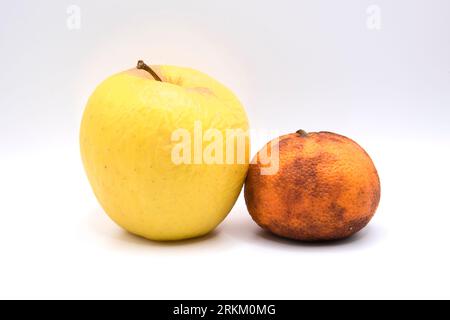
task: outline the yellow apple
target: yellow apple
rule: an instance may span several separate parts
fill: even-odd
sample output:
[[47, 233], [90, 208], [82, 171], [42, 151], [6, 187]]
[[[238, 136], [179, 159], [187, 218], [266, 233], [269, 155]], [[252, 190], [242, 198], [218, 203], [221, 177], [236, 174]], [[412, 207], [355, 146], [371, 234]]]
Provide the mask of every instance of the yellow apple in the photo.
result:
[[[82, 159], [89, 181], [98, 200], [109, 217], [119, 225], [130, 232], [152, 240], [178, 240], [201, 236], [213, 230], [227, 215], [233, 206], [241, 190], [248, 167], [249, 143], [245, 135], [245, 160], [237, 161], [239, 142], [234, 145], [219, 140], [229, 136], [232, 130], [248, 131], [248, 120], [242, 105], [231, 91], [215, 80], [201, 72], [187, 68], [171, 66], [147, 66], [141, 60], [137, 67], [111, 76], [98, 86], [88, 101], [81, 124], [80, 141]], [[236, 152], [235, 161], [227, 161], [230, 151]]]

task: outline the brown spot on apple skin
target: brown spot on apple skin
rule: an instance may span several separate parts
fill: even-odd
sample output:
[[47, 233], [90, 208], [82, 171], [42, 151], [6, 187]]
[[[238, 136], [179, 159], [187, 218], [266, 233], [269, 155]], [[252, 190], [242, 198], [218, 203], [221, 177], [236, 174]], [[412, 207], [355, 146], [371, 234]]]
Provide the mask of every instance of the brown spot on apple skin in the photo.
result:
[[[183, 87], [183, 79], [179, 77], [175, 78], [169, 78], [164, 75], [161, 70], [161, 67], [157, 65], [152, 65], [151, 67], [154, 72], [161, 78], [162, 82], [168, 83], [179, 86]], [[135, 68], [133, 68], [122, 72], [130, 75], [149, 80], [156, 81], [151, 74], [144, 70]], [[208, 88], [202, 87], [194, 87], [190, 88], [184, 88], [188, 91], [198, 93], [202, 95], [211, 96], [216, 96], [214, 92]]]
[[209, 88], [199, 87], [196, 87], [192, 88], [187, 88], [188, 91], [195, 92], [204, 95], [208, 95], [215, 96], [215, 95]]
[[[153, 81], [158, 81], [154, 79], [150, 73], [144, 70], [135, 68], [133, 68], [122, 72], [123, 73], [140, 78], [141, 78]], [[163, 74], [162, 74], [160, 66], [156, 65], [151, 65], [152, 70], [161, 78], [162, 82], [166, 82], [166, 80]]]

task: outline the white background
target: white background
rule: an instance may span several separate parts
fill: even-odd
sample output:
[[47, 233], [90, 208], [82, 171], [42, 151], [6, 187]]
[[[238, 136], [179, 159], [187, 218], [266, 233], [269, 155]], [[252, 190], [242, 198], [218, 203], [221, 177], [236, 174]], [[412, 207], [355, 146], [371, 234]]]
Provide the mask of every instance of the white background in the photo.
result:
[[[449, 253], [450, 236], [449, 171], [450, 151], [450, 4], [447, 0], [312, 1], [69, 1], [17, 1], [2, 5], [0, 23], [0, 298], [123, 298], [196, 299], [213, 298], [286, 299], [315, 298], [450, 298]], [[224, 223], [213, 233], [203, 238], [175, 243], [150, 242], [124, 232], [112, 223], [96, 202], [83, 171], [78, 150], [78, 128], [86, 100], [97, 84], [109, 75], [133, 66], [140, 57], [150, 63], [188, 66], [206, 72], [224, 83], [234, 91], [246, 107], [254, 133], [253, 154], [270, 138], [302, 128], [309, 131], [327, 130], [347, 135], [360, 143], [371, 155], [379, 171], [382, 183], [382, 200], [375, 218], [367, 228], [351, 239], [331, 244], [305, 244], [276, 238], [262, 231], [253, 223], [241, 198]], [[381, 10], [381, 30], [373, 30], [367, 26], [368, 8], [372, 5]], [[69, 29], [67, 8], [74, 3], [81, 11], [80, 29]]]

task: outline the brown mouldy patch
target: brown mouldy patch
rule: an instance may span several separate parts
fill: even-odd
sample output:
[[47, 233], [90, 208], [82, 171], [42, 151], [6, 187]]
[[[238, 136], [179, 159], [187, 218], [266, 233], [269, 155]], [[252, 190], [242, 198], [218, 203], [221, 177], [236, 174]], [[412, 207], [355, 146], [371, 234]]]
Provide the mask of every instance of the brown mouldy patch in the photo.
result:
[[371, 217], [361, 218], [352, 220], [339, 226], [337, 225], [327, 228], [323, 226], [320, 227], [316, 224], [308, 224], [307, 227], [302, 228], [298, 228], [294, 226], [283, 223], [273, 222], [271, 226], [266, 226], [263, 228], [280, 236], [296, 240], [299, 240], [307, 242], [330, 241], [345, 239], [350, 237], [367, 226], [371, 219]]
[[329, 206], [329, 210], [333, 215], [336, 219], [342, 222], [343, 221], [345, 217], [346, 209], [335, 202], [331, 202], [333, 203]]
[[371, 212], [373, 215], [377, 209], [380, 201], [381, 195], [380, 188], [375, 188], [375, 190], [373, 190], [371, 197]]
[[372, 217], [373, 216], [366, 216], [368, 217], [357, 218], [359, 219], [354, 219], [350, 221], [346, 224], [345, 229], [344, 228], [338, 232], [336, 233], [341, 233], [342, 235], [341, 239], [342, 238], [348, 237], [358, 232], [368, 225]]

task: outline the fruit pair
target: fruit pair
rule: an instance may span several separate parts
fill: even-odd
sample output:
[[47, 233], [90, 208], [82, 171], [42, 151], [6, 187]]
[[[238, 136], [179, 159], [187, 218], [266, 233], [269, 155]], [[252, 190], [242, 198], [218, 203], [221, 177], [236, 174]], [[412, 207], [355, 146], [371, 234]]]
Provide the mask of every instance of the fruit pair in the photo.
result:
[[[179, 240], [203, 235], [214, 229], [226, 216], [234, 205], [246, 178], [245, 196], [248, 209], [253, 218], [260, 226], [279, 235], [300, 240], [327, 240], [344, 238], [358, 231], [368, 223], [377, 208], [380, 192], [378, 176], [372, 161], [362, 148], [348, 138], [330, 133], [306, 133], [302, 131], [282, 137], [270, 145], [277, 156], [278, 171], [271, 174], [262, 174], [265, 164], [261, 151], [249, 166], [249, 135], [241, 137], [231, 134], [248, 132], [248, 122], [244, 109], [234, 94], [218, 82], [204, 74], [191, 69], [169, 66], [148, 66], [140, 61], [137, 67], [110, 77], [97, 87], [88, 102], [82, 121], [80, 139], [82, 159], [89, 180], [98, 200], [111, 219], [130, 232], [154, 240]], [[245, 143], [240, 146], [237, 140]]]

